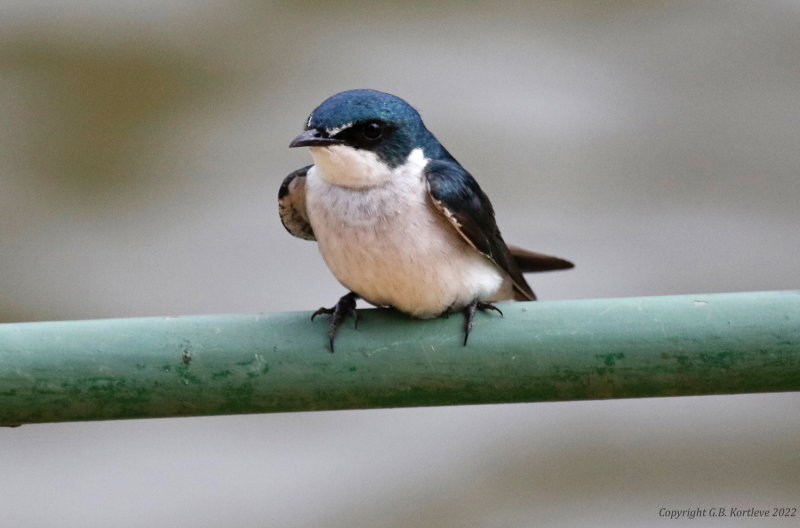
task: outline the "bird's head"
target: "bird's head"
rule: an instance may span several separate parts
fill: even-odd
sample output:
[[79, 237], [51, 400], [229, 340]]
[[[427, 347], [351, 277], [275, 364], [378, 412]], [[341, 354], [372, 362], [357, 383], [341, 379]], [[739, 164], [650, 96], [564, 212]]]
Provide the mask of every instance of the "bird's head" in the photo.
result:
[[322, 178], [335, 185], [354, 188], [360, 188], [378, 185], [392, 178], [395, 172], [411, 162], [418, 163], [425, 158], [437, 158], [446, 152], [425, 127], [418, 112], [402, 99], [393, 95], [373, 90], [361, 89], [342, 92], [330, 97], [314, 110], [307, 120], [304, 131], [291, 142], [290, 147], [310, 147], [310, 151]]

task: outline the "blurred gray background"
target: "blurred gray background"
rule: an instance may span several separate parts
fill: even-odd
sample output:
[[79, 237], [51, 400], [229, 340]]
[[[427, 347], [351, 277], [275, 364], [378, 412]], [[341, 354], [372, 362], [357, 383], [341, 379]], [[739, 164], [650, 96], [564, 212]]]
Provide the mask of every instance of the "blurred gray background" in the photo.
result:
[[[521, 3], [96, 1], [44, 2], [0, 1], [0, 321], [16, 321], [313, 309], [330, 304], [345, 291], [328, 272], [313, 244], [289, 237], [277, 218], [276, 192], [283, 175], [310, 161], [307, 152], [286, 148], [316, 104], [343, 88], [370, 87], [401, 95], [419, 109], [430, 129], [473, 174], [493, 201], [507, 241], [572, 259], [576, 270], [529, 277], [543, 300], [798, 288], [800, 249], [800, 3], [793, 0], [677, 2], [631, 1], [556, 1]], [[273, 415], [28, 426], [0, 431], [0, 516], [8, 526], [91, 526], [394, 527], [664, 526], [659, 508], [800, 506], [800, 394], [789, 394]], [[734, 526], [797, 526], [796, 520], [730, 520]], [[723, 526], [724, 521], [695, 518], [693, 526]]]

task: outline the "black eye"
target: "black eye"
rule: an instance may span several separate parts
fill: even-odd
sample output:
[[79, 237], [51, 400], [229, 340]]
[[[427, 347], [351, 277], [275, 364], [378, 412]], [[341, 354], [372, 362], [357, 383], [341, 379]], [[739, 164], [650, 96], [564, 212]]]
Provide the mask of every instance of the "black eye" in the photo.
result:
[[369, 122], [362, 126], [361, 132], [364, 138], [371, 141], [377, 140], [381, 137], [383, 133], [383, 129], [380, 123], [376, 122]]

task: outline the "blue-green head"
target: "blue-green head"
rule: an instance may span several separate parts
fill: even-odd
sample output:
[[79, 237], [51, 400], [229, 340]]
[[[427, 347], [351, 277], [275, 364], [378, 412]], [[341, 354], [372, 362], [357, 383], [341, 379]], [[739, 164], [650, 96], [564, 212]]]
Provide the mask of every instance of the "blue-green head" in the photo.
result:
[[373, 152], [382, 161], [391, 168], [401, 165], [408, 159], [410, 153], [417, 148], [422, 149], [424, 156], [431, 159], [452, 158], [426, 128], [418, 112], [404, 100], [391, 94], [369, 89], [358, 89], [341, 92], [328, 98], [311, 113], [306, 123], [304, 132], [292, 141], [290, 147], [308, 146], [313, 147], [327, 147], [335, 145], [345, 145], [355, 149]]

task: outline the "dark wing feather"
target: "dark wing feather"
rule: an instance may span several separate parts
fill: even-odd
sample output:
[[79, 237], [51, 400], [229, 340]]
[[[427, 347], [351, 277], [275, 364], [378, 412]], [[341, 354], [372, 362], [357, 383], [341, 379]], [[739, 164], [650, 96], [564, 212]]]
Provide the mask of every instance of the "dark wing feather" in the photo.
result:
[[520, 269], [523, 273], [532, 272], [539, 272], [568, 269], [573, 268], [574, 264], [572, 262], [556, 257], [526, 250], [509, 244], [508, 247], [513, 258]]
[[306, 208], [305, 191], [306, 173], [313, 166], [310, 165], [290, 173], [283, 181], [280, 187], [278, 196], [279, 212], [282, 223], [288, 232], [296, 237], [308, 240], [316, 240], [312, 227], [309, 221]]
[[429, 194], [435, 207], [446, 217], [464, 239], [479, 252], [488, 258], [509, 275], [517, 292], [525, 299], [536, 300], [535, 295], [523, 276], [515, 260], [503, 239], [497, 226], [493, 209], [489, 200], [473, 177], [455, 161], [431, 160], [425, 168]]

